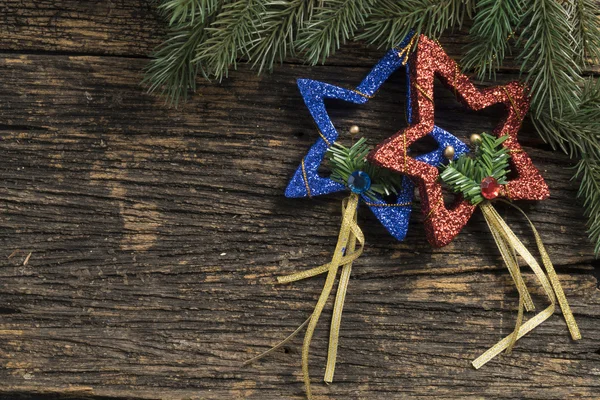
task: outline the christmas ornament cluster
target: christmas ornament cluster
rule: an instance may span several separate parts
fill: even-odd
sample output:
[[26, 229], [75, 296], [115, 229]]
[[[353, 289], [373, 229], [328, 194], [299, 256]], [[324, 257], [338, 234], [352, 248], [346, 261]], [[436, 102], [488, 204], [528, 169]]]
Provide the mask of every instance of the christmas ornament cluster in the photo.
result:
[[[535, 228], [526, 216], [536, 240], [536, 246], [542, 260], [541, 265], [495, 210], [493, 202], [506, 202], [520, 214], [525, 214], [514, 202], [520, 200], [543, 200], [549, 196], [549, 189], [542, 176], [518, 141], [518, 132], [530, 106], [526, 86], [518, 82], [482, 89], [475, 87], [437, 42], [422, 35], [409, 34], [399, 45], [389, 50], [355, 89], [348, 89], [309, 79], [298, 79], [298, 86], [308, 109], [316, 124], [318, 137], [298, 167], [285, 192], [286, 197], [313, 197], [343, 191], [350, 193], [342, 205], [342, 221], [338, 239], [331, 262], [309, 270], [278, 278], [280, 283], [288, 283], [326, 273], [327, 277], [314, 311], [298, 329], [282, 342], [249, 361], [254, 361], [277, 349], [306, 327], [302, 353], [302, 368], [307, 397], [312, 399], [311, 382], [308, 367], [309, 351], [313, 333], [341, 268], [333, 313], [324, 382], [333, 382], [337, 351], [338, 335], [352, 264], [361, 255], [365, 241], [356, 217], [359, 203], [365, 204], [394, 238], [402, 241], [407, 233], [414, 192], [418, 190], [426, 235], [431, 246], [440, 247], [449, 244], [468, 222], [476, 209], [480, 208], [496, 244], [519, 293], [519, 306], [514, 330], [471, 363], [476, 369], [481, 367], [503, 351], [510, 352], [518, 339], [552, 316], [558, 302], [573, 340], [581, 339], [580, 333], [548, 254]], [[365, 137], [357, 139], [361, 128], [353, 125], [348, 131], [352, 144], [349, 148], [339, 142], [340, 137], [325, 108], [325, 99], [336, 99], [361, 105], [370, 100], [392, 73], [405, 67], [407, 79], [407, 113], [408, 127], [393, 134], [371, 149]], [[497, 104], [503, 105], [505, 115], [492, 132], [474, 132], [466, 143], [435, 124], [434, 83], [435, 76], [453, 92], [459, 101], [471, 110], [478, 111]], [[548, 298], [550, 305], [525, 321], [525, 311], [533, 312], [535, 307], [521, 273], [518, 255], [531, 268]], [[423, 137], [431, 137], [436, 143], [436, 148], [427, 153], [412, 157], [410, 146]], [[448, 207], [444, 199], [444, 187], [455, 193], [455, 200]], [[318, 171], [324, 161], [331, 171], [329, 177], [322, 177]]]
[[565, 1], [417, 0], [395, 1], [384, 0], [320, 1], [296, 0], [158, 0], [154, 3], [169, 32], [163, 43], [156, 48], [147, 66], [144, 81], [150, 92], [161, 93], [167, 102], [176, 106], [199, 88], [197, 77], [217, 81], [227, 79], [229, 72], [244, 62], [261, 73], [273, 70], [287, 58], [302, 59], [312, 65], [324, 62], [352, 40], [383, 48], [397, 45], [412, 30], [432, 38], [438, 38], [451, 31], [450, 41], [466, 45], [460, 61], [466, 70], [474, 71], [479, 79], [495, 80], [497, 72], [506, 64], [519, 60], [518, 70], [528, 84], [531, 95], [530, 120], [538, 134], [553, 148], [578, 161], [572, 177], [580, 183], [578, 194], [588, 221], [587, 231], [596, 253], [600, 256], [600, 189], [597, 183], [600, 179], [600, 140], [590, 140], [598, 130], [600, 115], [600, 79], [594, 76], [594, 67], [600, 63], [600, 2], [593, 0]]

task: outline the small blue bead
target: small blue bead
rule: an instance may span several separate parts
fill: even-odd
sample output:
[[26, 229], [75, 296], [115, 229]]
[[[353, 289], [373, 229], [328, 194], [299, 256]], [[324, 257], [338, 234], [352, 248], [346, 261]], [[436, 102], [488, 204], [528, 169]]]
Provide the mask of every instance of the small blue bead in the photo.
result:
[[366, 192], [371, 186], [371, 180], [368, 174], [362, 171], [354, 171], [348, 178], [347, 182], [348, 186], [352, 192], [359, 194]]

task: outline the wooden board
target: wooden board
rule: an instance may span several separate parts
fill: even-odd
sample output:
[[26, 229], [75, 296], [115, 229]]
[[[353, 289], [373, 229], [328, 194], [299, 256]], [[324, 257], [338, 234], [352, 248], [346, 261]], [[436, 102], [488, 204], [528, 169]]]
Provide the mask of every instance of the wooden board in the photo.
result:
[[[274, 277], [327, 262], [338, 232], [341, 194], [309, 200], [286, 199], [282, 192], [304, 153], [318, 136], [295, 85], [296, 77], [309, 77], [353, 88], [382, 52], [353, 44], [324, 66], [308, 67], [292, 61], [259, 78], [244, 65], [221, 85], [200, 82], [199, 94], [178, 111], [164, 107], [162, 99], [147, 95], [139, 84], [148, 51], [159, 42], [163, 31], [157, 16], [145, 1], [104, 2], [5, 1], [2, 6], [5, 22], [2, 26], [0, 76], [0, 398], [276, 399], [303, 398], [299, 338], [259, 363], [241, 368], [241, 363], [284, 338], [310, 314], [324, 280], [316, 278], [289, 285], [275, 285]], [[330, 387], [321, 382], [326, 351], [329, 311], [324, 315], [312, 345], [311, 364], [315, 394], [321, 398], [594, 399], [600, 394], [600, 299], [592, 247], [586, 238], [581, 205], [576, 199], [577, 183], [571, 180], [573, 161], [546, 146], [526, 123], [520, 140], [549, 184], [553, 195], [547, 201], [522, 204], [536, 225], [548, 247], [585, 339], [572, 343], [559, 313], [519, 342], [512, 355], [501, 356], [476, 372], [469, 362], [513, 329], [517, 293], [479, 213], [448, 247], [432, 250], [426, 242], [417, 203], [406, 242], [395, 242], [365, 208], [360, 210], [359, 222], [366, 233], [367, 247], [354, 269], [345, 306], [335, 381]], [[404, 117], [404, 77], [398, 72], [367, 105], [327, 104], [340, 131], [355, 123], [376, 142], [406, 125]], [[480, 114], [465, 111], [442, 86], [436, 93], [436, 123], [461, 137], [491, 128], [500, 116], [497, 109]], [[500, 208], [517, 233], [533, 243], [526, 225], [513, 211]], [[458, 33], [444, 41], [452, 55], [460, 55], [465, 38]], [[545, 305], [540, 288], [528, 274], [539, 307]], [[498, 78], [500, 82], [517, 78], [510, 66]]]

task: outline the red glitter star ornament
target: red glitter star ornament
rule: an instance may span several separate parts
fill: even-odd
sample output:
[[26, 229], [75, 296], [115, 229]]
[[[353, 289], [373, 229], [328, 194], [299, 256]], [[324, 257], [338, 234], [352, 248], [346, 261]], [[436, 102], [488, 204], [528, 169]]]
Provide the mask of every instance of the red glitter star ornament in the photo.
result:
[[527, 154], [523, 151], [517, 139], [518, 131], [529, 108], [529, 101], [525, 86], [517, 82], [511, 82], [501, 86], [479, 89], [472, 84], [469, 78], [460, 72], [458, 66], [435, 41], [421, 35], [416, 49], [410, 57], [411, 69], [410, 89], [412, 104], [412, 125], [398, 132], [378, 145], [369, 155], [369, 161], [381, 166], [409, 176], [418, 184], [425, 221], [425, 228], [429, 242], [434, 246], [439, 247], [447, 245], [460, 231], [469, 219], [475, 208], [470, 202], [459, 197], [450, 208], [445, 208], [438, 168], [432, 166], [408, 156], [407, 151], [410, 145], [433, 130], [434, 124], [434, 111], [433, 92], [435, 75], [454, 92], [456, 97], [469, 108], [476, 111], [498, 104], [505, 105], [506, 115], [493, 132], [497, 137], [509, 135], [502, 145], [510, 151], [512, 168], [516, 176], [500, 187], [498, 195], [514, 200], [541, 200], [550, 196], [547, 185]]

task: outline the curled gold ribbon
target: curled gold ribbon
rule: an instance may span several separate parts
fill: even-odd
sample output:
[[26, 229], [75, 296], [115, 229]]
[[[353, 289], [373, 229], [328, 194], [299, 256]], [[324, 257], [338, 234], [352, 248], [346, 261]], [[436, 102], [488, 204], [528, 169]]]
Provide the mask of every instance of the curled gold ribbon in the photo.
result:
[[[364, 245], [364, 236], [357, 224], [357, 209], [359, 201], [359, 196], [353, 193], [342, 202], [342, 221], [335, 250], [331, 262], [308, 270], [278, 278], [278, 283], [287, 283], [309, 278], [327, 272], [327, 276], [323, 289], [311, 316], [290, 335], [272, 348], [245, 362], [245, 366], [271, 353], [285, 344], [300, 332], [307, 325], [302, 351], [302, 368], [307, 397], [311, 400], [312, 396], [308, 366], [310, 345], [317, 323], [334, 285], [338, 270], [341, 266], [342, 269], [334, 306], [330, 332], [327, 362], [324, 381], [328, 383], [332, 382], [334, 373], [337, 354], [338, 340], [344, 301], [347, 289], [353, 261], [362, 254]], [[358, 250], [356, 247], [358, 241]]]
[[[549, 256], [536, 229], [531, 221], [520, 208], [509, 202], [503, 201], [519, 211], [527, 220], [533, 232], [546, 272], [544, 272], [536, 260], [501, 217], [491, 203], [486, 202], [480, 204], [484, 217], [515, 283], [519, 292], [519, 306], [516, 324], [514, 331], [489, 349], [472, 363], [477, 370], [505, 349], [509, 353], [516, 341], [550, 317], [554, 312], [557, 298], [573, 340], [581, 339], [581, 335], [565, 296]], [[521, 275], [517, 257], [518, 253], [530, 267], [540, 282], [551, 303], [548, 307], [523, 323], [523, 309], [533, 310], [533, 303]]]

